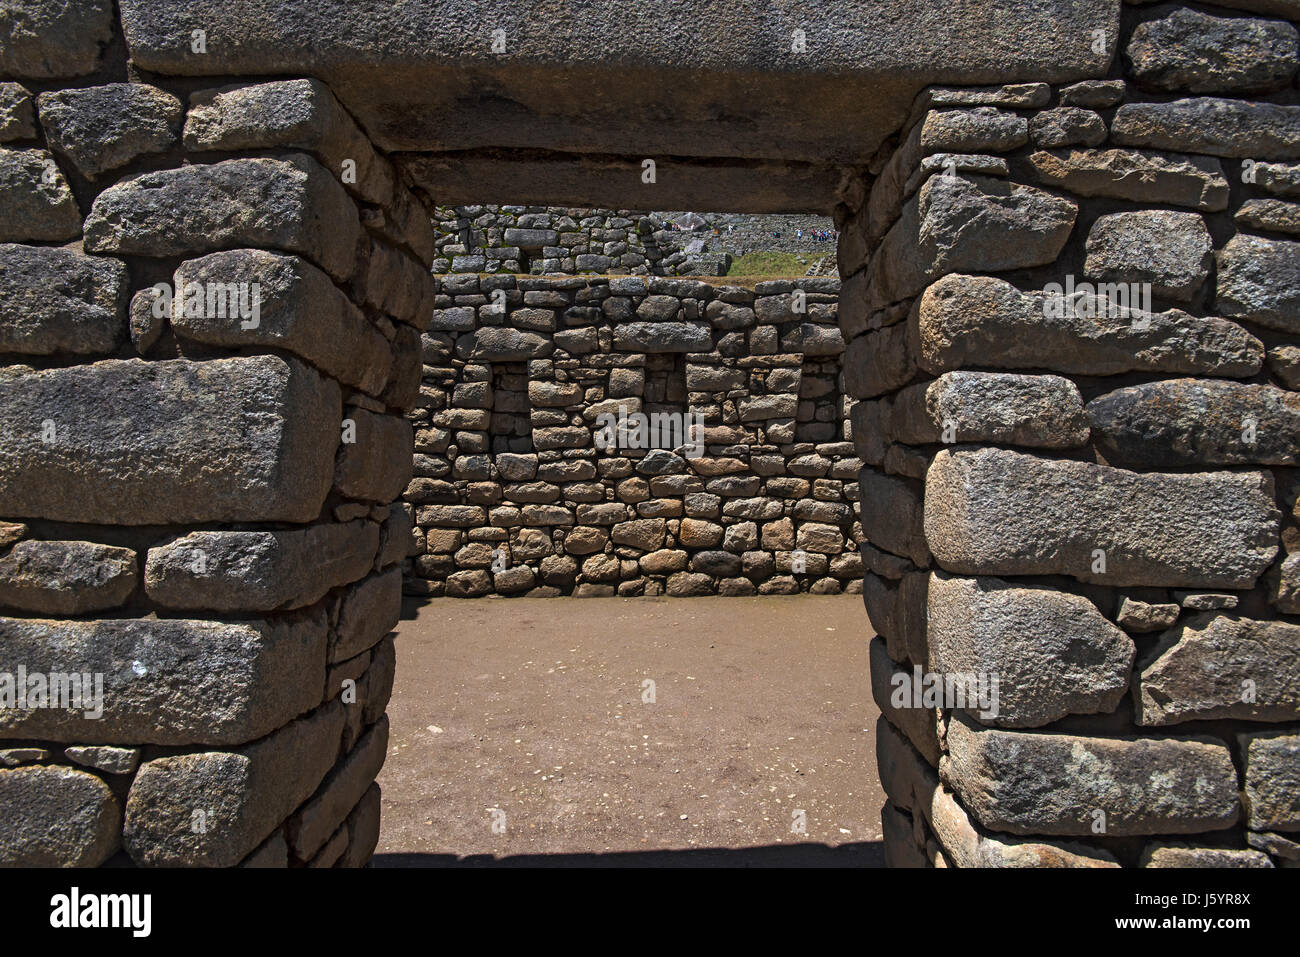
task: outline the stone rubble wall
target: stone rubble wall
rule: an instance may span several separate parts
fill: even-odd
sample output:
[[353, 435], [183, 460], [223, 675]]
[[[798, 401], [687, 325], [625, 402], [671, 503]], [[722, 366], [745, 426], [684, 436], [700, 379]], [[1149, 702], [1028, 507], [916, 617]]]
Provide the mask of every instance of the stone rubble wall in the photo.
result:
[[[535, 277], [457, 275], [440, 278], [433, 320], [423, 338], [423, 384], [416, 404], [414, 477], [403, 495], [415, 524], [415, 555], [408, 565], [406, 589], [414, 594], [475, 597], [493, 593], [535, 596], [731, 595], [857, 592], [862, 587], [856, 515], [858, 460], [847, 427], [840, 368], [843, 343], [836, 322], [837, 278], [759, 282], [752, 289], [685, 279], [626, 277]], [[703, 446], [648, 449], [597, 447], [603, 413], [701, 416]]]
[[[840, 208], [841, 323], [860, 475], [864, 599], [873, 625], [872, 683], [878, 705], [877, 754], [888, 801], [881, 816], [892, 866], [1297, 866], [1300, 862], [1300, 395], [1300, 203], [1300, 110], [1295, 89], [1298, 32], [1291, 22], [1245, 12], [1264, 5], [1244, 1], [1231, 11], [1165, 6], [1124, 9], [1121, 62], [1109, 80], [925, 91], [896, 142], [873, 163], [874, 188], [855, 208]], [[1000, 675], [998, 712], [950, 700], [945, 710], [893, 693], [916, 666], [930, 673]], [[1150, 283], [1151, 311], [1092, 315], [1086, 294], [1074, 315], [1054, 313], [1047, 284]]]
[[[251, 85], [128, 82], [103, 51], [120, 47], [109, 2], [24, 6], [56, 20], [0, 46], [0, 385], [0, 673], [100, 675], [104, 713], [29, 705], [0, 707], [0, 865], [363, 866], [378, 842], [380, 794], [375, 779], [385, 755], [402, 568], [412, 538], [405, 509], [393, 502], [410, 479], [413, 437], [405, 416], [420, 389], [420, 334], [432, 313], [434, 236], [423, 209], [323, 84], [302, 79]], [[156, 283], [259, 284], [261, 316], [219, 314], [203, 296], [154, 309]]]

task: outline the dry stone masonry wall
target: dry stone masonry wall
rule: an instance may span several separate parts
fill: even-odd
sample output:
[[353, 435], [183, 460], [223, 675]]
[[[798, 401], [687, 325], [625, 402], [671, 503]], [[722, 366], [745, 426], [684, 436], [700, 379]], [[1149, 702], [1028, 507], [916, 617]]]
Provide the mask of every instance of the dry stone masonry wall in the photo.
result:
[[[871, 655], [880, 771], [889, 799], [882, 816], [890, 864], [913, 866], [1296, 866], [1300, 858], [1300, 531], [1296, 504], [1300, 447], [1300, 204], [1300, 108], [1296, 104], [1297, 30], [1289, 21], [1245, 12], [1166, 6], [1125, 10], [1121, 63], [1109, 80], [925, 91], [893, 147], [874, 162], [875, 186], [857, 209], [841, 208], [842, 327], [861, 480], [865, 601], [876, 632]], [[964, 689], [927, 697], [930, 676], [969, 676]]]
[[250, 85], [114, 82], [102, 49], [114, 43], [111, 3], [20, 5], [63, 20], [0, 42], [0, 263], [0, 728], [0, 865], [361, 866], [377, 842], [380, 798], [374, 779], [385, 757], [401, 574], [412, 533], [398, 497], [411, 474], [412, 430], [405, 416], [420, 388], [420, 333], [433, 311], [433, 232], [421, 207], [323, 84], [305, 79]]
[[490, 593], [577, 596], [835, 593], [860, 589], [862, 569], [856, 549], [857, 459], [846, 427], [839, 359], [844, 346], [836, 321], [837, 278], [758, 282], [753, 288], [660, 277], [530, 277], [459, 275], [440, 278], [433, 320], [423, 338], [424, 377], [416, 412], [414, 477], [404, 496], [417, 527], [406, 589], [418, 594], [476, 597]]

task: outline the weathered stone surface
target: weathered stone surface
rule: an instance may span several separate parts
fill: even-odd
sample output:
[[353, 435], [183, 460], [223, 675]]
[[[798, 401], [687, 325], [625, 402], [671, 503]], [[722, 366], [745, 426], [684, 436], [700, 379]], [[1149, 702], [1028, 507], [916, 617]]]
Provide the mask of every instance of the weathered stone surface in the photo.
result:
[[1173, 624], [1180, 614], [1180, 605], [1172, 603], [1164, 603], [1152, 604], [1124, 597], [1115, 621], [1122, 628], [1131, 633], [1144, 633], [1163, 630]]
[[856, 398], [870, 398], [898, 389], [914, 378], [918, 370], [913, 338], [907, 325], [898, 324], [851, 339], [844, 357], [844, 385], [849, 394]]
[[1136, 719], [1138, 724], [1160, 726], [1202, 719], [1233, 718], [1261, 721], [1293, 721], [1300, 716], [1300, 625], [1274, 621], [1259, 621], [1232, 615], [1204, 613], [1184, 621], [1163, 634], [1157, 644], [1144, 654], [1133, 682]]
[[1045, 313], [1044, 293], [1022, 293], [1006, 281], [984, 276], [947, 276], [927, 288], [909, 321], [916, 344], [916, 361], [927, 371], [937, 375], [967, 365], [1033, 369], [1043, 368], [1068, 374], [1107, 375], [1138, 371], [1247, 377], [1259, 372], [1264, 356], [1263, 345], [1239, 325], [1212, 317], [1197, 318], [1175, 309], [1150, 315], [1117, 309], [1112, 317], [1103, 300], [1097, 315], [1089, 316], [1082, 301], [1074, 312], [1052, 318]]
[[1259, 851], [1222, 848], [1200, 847], [1177, 843], [1149, 844], [1143, 851], [1138, 867], [1150, 868], [1272, 868], [1273, 864], [1267, 855]]
[[58, 621], [0, 618], [0, 638], [9, 660], [25, 663], [29, 673], [58, 674], [66, 672], [102, 674], [102, 716], [93, 717], [98, 704], [84, 701], [82, 709], [38, 708], [0, 710], [0, 735], [77, 743], [90, 740], [106, 744], [234, 744], [260, 737], [318, 703], [324, 678], [325, 624], [319, 618], [231, 623], [169, 619], [139, 619], [92, 621]]
[[266, 611], [299, 608], [319, 600], [331, 588], [359, 579], [371, 568], [380, 535], [376, 524], [360, 520], [343, 523], [315, 525], [302, 529], [254, 531], [196, 531], [149, 549], [145, 570], [145, 589], [150, 599], [168, 608], [208, 609], [220, 612]]
[[[187, 149], [202, 151], [234, 151], [275, 148], [308, 150], [317, 153], [327, 168], [342, 180], [343, 185], [372, 203], [392, 203], [395, 181], [390, 165], [379, 156], [324, 83], [314, 79], [293, 79], [236, 87], [200, 91], [192, 95], [183, 135]], [[343, 177], [344, 162], [351, 160], [355, 176]]]
[[329, 661], [333, 663], [346, 660], [372, 647], [396, 627], [401, 611], [401, 568], [395, 567], [374, 575], [350, 587], [343, 596], [330, 644]]
[[914, 707], [909, 685], [915, 674], [895, 665], [888, 655], [884, 638], [876, 637], [870, 641], [870, 673], [873, 699], [883, 715], [903, 732], [911, 743], [931, 765], [937, 766], [940, 760], [941, 748], [938, 740], [936, 715], [933, 709]]
[[1113, 198], [1146, 203], [1165, 203], [1208, 211], [1221, 211], [1228, 206], [1229, 189], [1219, 160], [1204, 157], [1121, 149], [1097, 150], [1075, 149], [1067, 151], [1038, 151], [1029, 156], [1030, 167], [1039, 182], [1084, 196]]
[[385, 504], [398, 497], [411, 479], [414, 436], [411, 425], [403, 416], [380, 415], [358, 408], [348, 408], [347, 418], [355, 424], [355, 441], [340, 443], [334, 478], [335, 488], [345, 496]]
[[1040, 112], [1031, 119], [1029, 129], [1035, 145], [1042, 149], [1057, 148], [1076, 145], [1095, 146], [1105, 141], [1107, 134], [1105, 123], [1098, 114], [1090, 110], [1073, 107], [1062, 106], [1054, 109]]
[[1276, 588], [1271, 600], [1275, 607], [1285, 614], [1300, 615], [1300, 550], [1287, 556], [1278, 569]]
[[894, 396], [889, 421], [889, 436], [896, 441], [917, 445], [941, 442], [992, 442], [1026, 446], [1063, 448], [1081, 445], [1088, 439], [1088, 425], [1078, 387], [1063, 377], [974, 372], [949, 372], [931, 382], [910, 387]]
[[1202, 97], [1159, 103], [1130, 103], [1119, 107], [1111, 124], [1111, 138], [1116, 144], [1227, 157], [1253, 158], [1259, 160], [1282, 160], [1300, 158], [1300, 107]]
[[385, 715], [366, 732], [351, 750], [327, 776], [316, 793], [288, 822], [287, 839], [296, 856], [301, 859], [309, 858], [326, 842], [372, 785], [384, 762], [389, 738], [389, 722]]
[[346, 280], [354, 270], [361, 229], [355, 205], [333, 176], [308, 155], [290, 154], [280, 158], [245, 158], [137, 174], [99, 193], [85, 222], [85, 248], [91, 252], [166, 257], [241, 247], [266, 247], [304, 255], [336, 279]]
[[107, 785], [95, 775], [67, 767], [28, 766], [14, 769], [0, 769], [0, 803], [5, 809], [6, 825], [0, 833], [0, 865], [11, 867], [94, 867], [105, 862], [118, 848], [122, 816], [121, 806]]
[[1023, 146], [1028, 140], [1027, 121], [1017, 114], [986, 106], [963, 110], [935, 110], [927, 113], [921, 125], [920, 146], [925, 153], [947, 151], [962, 153], [1003, 152]]
[[1105, 813], [1106, 835], [1185, 834], [1226, 829], [1238, 820], [1237, 777], [1228, 749], [1219, 740], [1206, 737], [1144, 739], [1091, 737], [982, 728], [957, 715], [947, 728], [948, 752], [940, 764], [941, 779], [958, 794], [969, 813], [985, 827], [1013, 834], [1092, 835], [1097, 810]]
[[46, 79], [80, 76], [94, 72], [99, 64], [102, 49], [109, 41], [113, 32], [114, 10], [111, 0], [8, 0], [0, 14], [0, 73], [20, 77]]
[[1087, 412], [1095, 440], [1110, 464], [1141, 469], [1228, 464], [1295, 465], [1300, 459], [1300, 394], [1269, 386], [1251, 385], [1219, 380], [1173, 379], [1133, 386], [1106, 393], [1088, 403]]
[[[336, 379], [376, 396], [384, 389], [392, 364], [390, 345], [324, 272], [300, 257], [252, 249], [217, 252], [182, 264], [174, 273], [171, 324], [181, 336], [212, 345], [235, 347], [255, 345], [283, 348], [298, 355]], [[235, 287], [246, 283], [249, 291], [235, 296]]]
[[554, 350], [554, 343], [550, 337], [536, 333], [504, 327], [481, 327], [468, 336], [460, 336], [456, 346], [458, 356], [468, 361], [489, 362], [515, 362], [550, 356]]
[[1151, 283], [1155, 297], [1186, 303], [1190, 302], [1207, 277], [1212, 258], [1211, 237], [1202, 217], [1196, 213], [1154, 210], [1106, 214], [1095, 221], [1088, 235], [1084, 271], [1089, 278], [1110, 283]]
[[1058, 98], [1061, 105], [1083, 107], [1093, 109], [1113, 106], [1123, 101], [1126, 91], [1126, 86], [1124, 80], [1084, 80], [1058, 90]]
[[1139, 85], [1161, 90], [1193, 93], [1264, 92], [1287, 86], [1297, 70], [1297, 29], [1289, 23], [1256, 19], [1216, 17], [1182, 7], [1163, 18], [1142, 23], [1135, 28], [1124, 54]]
[[11, 82], [0, 82], [0, 143], [16, 140], [34, 139], [36, 135], [34, 100], [30, 92], [20, 84]]
[[91, 178], [120, 167], [144, 155], [164, 152], [178, 140], [182, 109], [179, 99], [164, 90], [142, 83], [110, 83], [102, 86], [44, 92], [37, 98], [40, 120], [48, 142], [54, 150], [67, 157], [81, 175]]
[[1292, 333], [1300, 332], [1300, 242], [1270, 239], [1238, 233], [1217, 254], [1217, 309], [1226, 316], [1239, 317], [1266, 327]]
[[1247, 826], [1254, 831], [1300, 832], [1300, 735], [1265, 731], [1238, 734], [1238, 746], [1243, 756], [1245, 767], [1243, 800], [1245, 805]]
[[1292, 235], [1300, 234], [1300, 204], [1271, 199], [1250, 199], [1245, 201], [1234, 215], [1234, 222], [1248, 229], [1280, 232]]
[[864, 535], [870, 543], [891, 553], [907, 557], [919, 568], [929, 565], [930, 552], [923, 529], [924, 510], [921, 497], [910, 483], [905, 480], [885, 475], [872, 469], [864, 469], [859, 475], [859, 492], [861, 499], [861, 521]]
[[[299, 805], [310, 796], [336, 760], [344, 720], [343, 707], [335, 702], [292, 722], [259, 741], [236, 751], [212, 751], [163, 757], [145, 763], [135, 777], [126, 803], [123, 844], [133, 861], [142, 866], [233, 866], [250, 853]], [[191, 827], [195, 810], [205, 811], [203, 829]]]
[[[925, 535], [941, 568], [963, 574], [1066, 574], [1081, 580], [1121, 585], [1249, 588], [1276, 555], [1279, 515], [1272, 501], [1272, 478], [1260, 473], [1141, 474], [1082, 462], [1050, 460], [1007, 450], [991, 449], [944, 451], [936, 456], [927, 475], [925, 494]], [[864, 529], [867, 500], [864, 494]]]
[[1070, 714], [1112, 713], [1126, 693], [1135, 650], [1132, 640], [1103, 617], [1092, 603], [1081, 597], [1042, 587], [1016, 585], [994, 578], [960, 578], [934, 572], [928, 588], [928, 641], [931, 669], [942, 674], [997, 676], [996, 700], [990, 709], [987, 700], [977, 703], [973, 694], [963, 710], [978, 721], [1001, 727], [1038, 727]]
[[81, 213], [68, 184], [51, 153], [43, 149], [0, 149], [0, 242], [63, 241], [78, 238], [82, 232]]
[[138, 580], [135, 553], [129, 549], [76, 541], [43, 541], [30, 539], [18, 543], [0, 558], [0, 605], [27, 612], [55, 615], [77, 615], [116, 607], [124, 603], [134, 589]]
[[116, 259], [86, 256], [61, 248], [0, 244], [0, 351], [34, 355], [69, 353], [80, 355], [111, 354], [126, 337], [126, 312], [128, 277], [125, 265]]
[[269, 355], [200, 362], [128, 360], [36, 372], [15, 369], [0, 375], [0, 500], [9, 515], [116, 524], [153, 524], [195, 521], [308, 521], [316, 518], [329, 485], [340, 414], [339, 387], [298, 362]]
[[692, 322], [655, 321], [651, 322], [626, 322], [615, 325], [613, 343], [616, 350], [634, 352], [667, 353], [708, 352], [713, 348], [711, 328], [706, 322]]

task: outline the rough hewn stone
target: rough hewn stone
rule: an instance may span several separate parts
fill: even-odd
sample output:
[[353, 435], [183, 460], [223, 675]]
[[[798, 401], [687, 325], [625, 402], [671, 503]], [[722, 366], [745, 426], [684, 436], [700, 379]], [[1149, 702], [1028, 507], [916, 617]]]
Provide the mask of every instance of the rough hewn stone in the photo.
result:
[[129, 549], [78, 541], [43, 541], [31, 539], [19, 542], [0, 558], [0, 605], [27, 612], [55, 615], [76, 615], [117, 607], [124, 603], [136, 586], [138, 579], [135, 553]]
[[126, 307], [129, 279], [125, 265], [116, 259], [85, 256], [66, 249], [8, 244], [0, 245], [0, 351], [43, 356], [62, 352], [80, 355], [110, 355], [126, 337]]
[[105, 862], [119, 847], [122, 810], [117, 798], [101, 779], [86, 772], [66, 767], [28, 767], [0, 770], [0, 805], [5, 808], [6, 825], [0, 832], [0, 865], [11, 867], [95, 867]]
[[1237, 317], [1270, 328], [1293, 333], [1300, 332], [1300, 242], [1270, 239], [1238, 233], [1216, 255], [1218, 279], [1216, 307], [1223, 315]]
[[1143, 22], [1135, 28], [1124, 54], [1138, 83], [1159, 90], [1198, 93], [1238, 92], [1264, 92], [1287, 86], [1297, 69], [1297, 29], [1289, 23], [1256, 19], [1216, 17], [1182, 7], [1160, 19]]
[[1237, 736], [1245, 767], [1243, 799], [1247, 826], [1254, 831], [1300, 832], [1300, 735], [1283, 732], [1262, 731], [1242, 733]]
[[52, 91], [40, 94], [37, 100], [41, 125], [52, 148], [68, 158], [82, 176], [94, 178], [125, 165], [142, 156], [166, 151], [177, 141], [182, 113], [181, 103], [175, 96], [156, 87], [141, 83], [110, 83], [102, 86]]
[[0, 73], [21, 77], [45, 79], [81, 76], [95, 71], [100, 61], [103, 46], [107, 45], [113, 33], [114, 6], [111, 0], [9, 0], [0, 13]]
[[1286, 160], [1300, 157], [1300, 107], [1212, 98], [1198, 97], [1159, 103], [1129, 103], [1119, 107], [1111, 124], [1111, 139], [1118, 145], [1205, 154], [1213, 156], [1253, 158], [1259, 160]]
[[1155, 297], [1183, 303], [1190, 302], [1207, 277], [1212, 259], [1211, 237], [1202, 217], [1196, 213], [1154, 210], [1106, 214], [1095, 221], [1088, 235], [1084, 271], [1089, 278], [1107, 283], [1151, 283]]
[[68, 241], [79, 237], [82, 232], [81, 214], [70, 187], [51, 153], [43, 149], [0, 149], [0, 242]]
[[1219, 159], [1145, 151], [1113, 149], [1103, 150], [1074, 149], [1067, 151], [1037, 151], [1028, 158], [1032, 170], [1039, 183], [1068, 190], [1082, 196], [1111, 198], [1147, 203], [1165, 203], [1208, 211], [1221, 211], [1228, 206], [1229, 190]]

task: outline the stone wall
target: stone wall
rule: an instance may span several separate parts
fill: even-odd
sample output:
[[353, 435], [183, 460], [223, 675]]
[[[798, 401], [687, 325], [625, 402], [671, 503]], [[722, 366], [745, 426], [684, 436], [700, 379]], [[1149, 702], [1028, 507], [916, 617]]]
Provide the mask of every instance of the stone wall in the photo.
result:
[[[882, 812], [889, 863], [910, 866], [1295, 866], [1300, 859], [1300, 655], [1300, 532], [1296, 502], [1300, 440], [1300, 313], [1294, 292], [1300, 282], [1300, 111], [1294, 104], [1298, 31], [1280, 19], [1170, 7], [1125, 9], [1122, 62], [1107, 81], [925, 91], [895, 145], [874, 162], [875, 186], [858, 209], [841, 208], [845, 377], [854, 398], [853, 433], [861, 459], [864, 597], [877, 637], [872, 645], [879, 767], [890, 800]], [[997, 707], [949, 698], [940, 709], [907, 690], [918, 673], [1000, 676]], [[1150, 307], [1120, 302], [1118, 284], [1150, 284]]]
[[[424, 379], [415, 414], [415, 476], [404, 494], [418, 528], [406, 589], [414, 593], [474, 598], [489, 593], [550, 596], [840, 593], [860, 589], [862, 569], [856, 549], [857, 460], [846, 424], [839, 360], [844, 345], [836, 324], [837, 279], [759, 282], [752, 289], [683, 279], [624, 277], [526, 277], [461, 275], [441, 278], [430, 330], [424, 334]], [[603, 416], [677, 416], [681, 430], [652, 450], [626, 433], [612, 444], [605, 440]], [[699, 431], [688, 433], [687, 414]]]
[[[0, 865], [361, 866], [377, 842], [380, 794], [374, 779], [385, 757], [401, 573], [411, 534], [404, 508], [392, 504], [411, 474], [412, 430], [404, 415], [420, 389], [420, 332], [432, 313], [433, 234], [422, 208], [322, 83], [297, 79], [244, 87], [127, 82], [101, 52], [119, 46], [109, 3], [26, 5], [0, 49], [0, 198], [0, 637]], [[28, 33], [24, 15], [56, 17]]]

